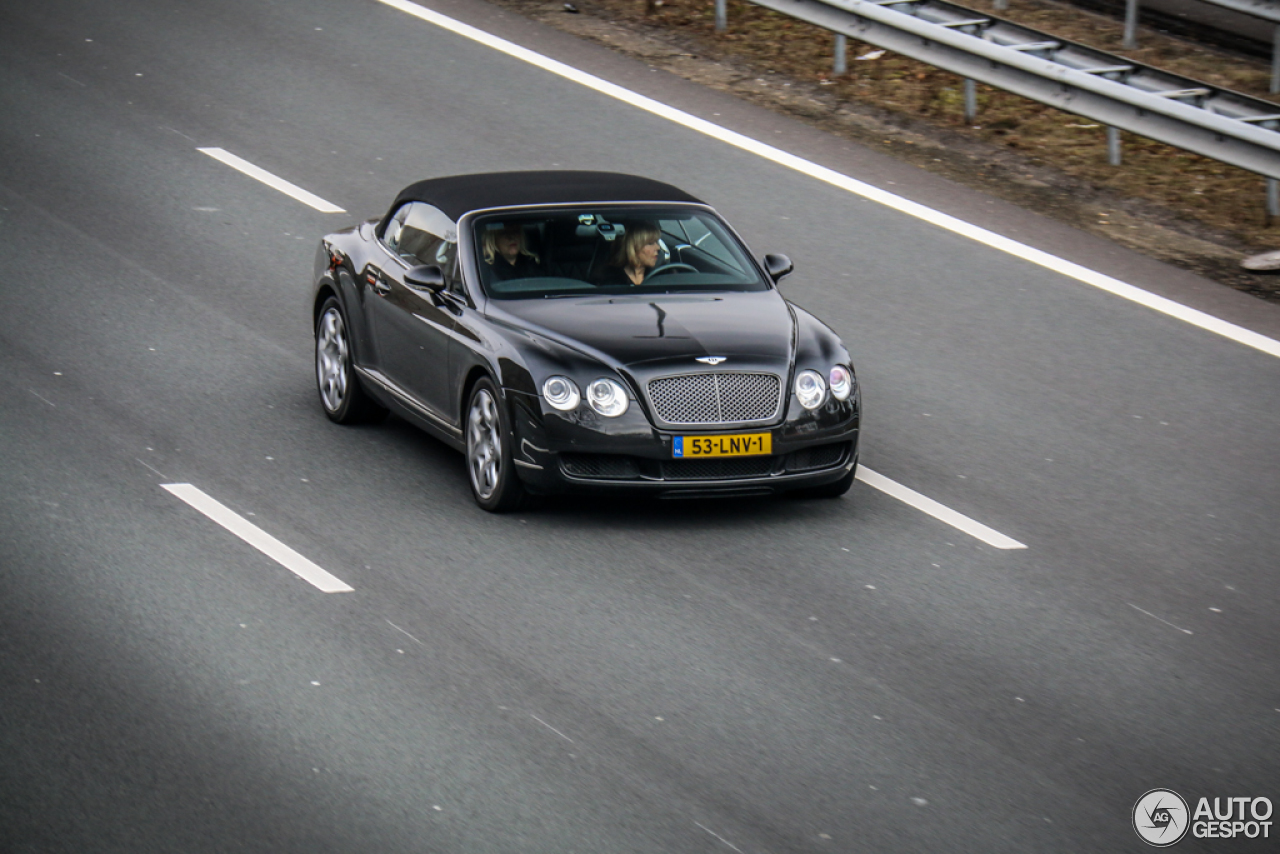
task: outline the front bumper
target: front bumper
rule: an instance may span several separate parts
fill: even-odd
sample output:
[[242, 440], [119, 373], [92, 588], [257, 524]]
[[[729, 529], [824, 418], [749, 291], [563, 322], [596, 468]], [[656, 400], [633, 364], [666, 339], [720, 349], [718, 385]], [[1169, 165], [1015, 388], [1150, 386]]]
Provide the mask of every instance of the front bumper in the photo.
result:
[[[857, 464], [860, 414], [860, 400], [831, 401], [813, 412], [792, 403], [788, 411], [800, 413], [769, 427], [717, 429], [664, 430], [653, 427], [639, 405], [632, 405], [620, 419], [606, 419], [583, 407], [569, 414], [545, 410], [538, 396], [507, 390], [515, 441], [514, 466], [528, 489], [536, 493], [593, 492], [643, 493], [663, 497], [697, 497], [719, 495], [765, 495], [822, 486], [847, 476]], [[771, 433], [773, 454], [758, 456], [675, 459], [673, 452], [673, 437], [767, 432]]]

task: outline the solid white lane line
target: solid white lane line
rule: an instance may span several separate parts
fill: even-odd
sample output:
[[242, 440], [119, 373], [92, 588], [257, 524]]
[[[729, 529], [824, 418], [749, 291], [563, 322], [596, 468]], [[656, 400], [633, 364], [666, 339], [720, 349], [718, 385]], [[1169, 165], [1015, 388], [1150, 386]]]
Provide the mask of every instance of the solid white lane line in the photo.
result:
[[537, 716], [530, 713], [530, 715], [533, 719], [563, 739], [573, 744], [573, 740], [566, 735]]
[[342, 581], [191, 484], [176, 483], [160, 485], [166, 490], [317, 588], [326, 593], [343, 592], [352, 592], [353, 588]]
[[1131, 603], [1126, 603], [1131, 607], [1138, 611], [1183, 633], [1190, 635], [1194, 634], [1194, 632], [1176, 625], [1158, 616]]
[[634, 92], [406, 0], [378, 0], [384, 4], [442, 28], [675, 123], [811, 177], [975, 241], [1279, 358], [1280, 342], [1082, 266], [901, 197]]
[[345, 210], [327, 201], [220, 148], [214, 147], [202, 147], [197, 150], [279, 191], [324, 213], [341, 213]]
[[1024, 549], [1025, 545], [993, 529], [974, 520], [859, 464], [857, 471], [857, 479], [930, 515], [998, 549]]
[[144, 461], [136, 457], [135, 460], [155, 474], [160, 477], [165, 477], [165, 475]]
[[409, 638], [419, 645], [424, 645], [423, 642], [405, 630], [389, 620], [385, 620], [389, 625]]
[[715, 832], [700, 823], [695, 821], [695, 825], [714, 837], [725, 845], [741, 854], [742, 850]]

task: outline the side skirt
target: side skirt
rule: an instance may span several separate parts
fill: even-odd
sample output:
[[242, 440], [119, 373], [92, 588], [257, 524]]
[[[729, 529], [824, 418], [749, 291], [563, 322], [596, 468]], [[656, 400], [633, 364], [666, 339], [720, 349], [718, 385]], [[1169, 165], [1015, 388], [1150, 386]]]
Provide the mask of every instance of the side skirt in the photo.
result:
[[368, 383], [372, 392], [386, 405], [426, 432], [458, 451], [465, 451], [465, 441], [462, 429], [450, 424], [411, 394], [388, 379], [376, 370], [357, 366], [356, 369], [362, 380]]

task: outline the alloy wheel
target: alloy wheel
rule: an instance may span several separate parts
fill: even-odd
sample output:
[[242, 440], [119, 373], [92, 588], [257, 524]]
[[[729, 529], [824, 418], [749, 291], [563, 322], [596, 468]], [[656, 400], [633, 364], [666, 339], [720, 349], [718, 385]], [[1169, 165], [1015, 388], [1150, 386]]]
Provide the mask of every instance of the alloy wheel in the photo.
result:
[[501, 428], [496, 401], [487, 389], [482, 388], [477, 391], [473, 398], [467, 420], [467, 450], [468, 466], [472, 484], [477, 496], [482, 500], [488, 500], [498, 488], [503, 471]]
[[338, 412], [346, 398], [350, 372], [350, 354], [345, 328], [341, 314], [337, 308], [331, 307], [323, 315], [319, 325], [316, 344], [316, 367], [320, 393], [324, 405], [329, 412]]

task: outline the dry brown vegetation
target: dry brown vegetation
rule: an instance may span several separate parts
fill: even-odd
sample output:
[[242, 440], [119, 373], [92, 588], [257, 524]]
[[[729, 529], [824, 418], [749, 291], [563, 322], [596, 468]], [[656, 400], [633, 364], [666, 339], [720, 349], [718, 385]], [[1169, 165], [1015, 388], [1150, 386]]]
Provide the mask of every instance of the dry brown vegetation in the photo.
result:
[[[855, 58], [876, 51], [873, 46], [850, 42], [849, 74], [832, 78], [832, 37], [826, 32], [752, 5], [732, 2], [729, 31], [720, 37], [727, 53], [754, 59], [791, 75], [828, 83], [837, 97], [915, 115], [1027, 154], [1033, 162], [1053, 165], [1102, 187], [1184, 209], [1210, 226], [1238, 234], [1250, 243], [1266, 244], [1276, 238], [1265, 218], [1264, 180], [1257, 175], [1130, 134], [1123, 134], [1123, 167], [1109, 166], [1104, 129], [1095, 123], [990, 87], [978, 86], [979, 111], [974, 128], [964, 126], [960, 78], [890, 52], [877, 59], [860, 61]], [[1142, 32], [1139, 50], [1122, 50], [1122, 23], [1072, 8], [1025, 0], [1015, 0], [1002, 17], [1047, 33], [1131, 58], [1139, 62], [1257, 97], [1268, 98], [1269, 69], [1266, 64], [1229, 56], [1149, 31]], [[660, 17], [670, 26], [701, 31], [706, 38], [715, 39], [710, 4], [676, 2], [680, 5], [660, 7]]]

